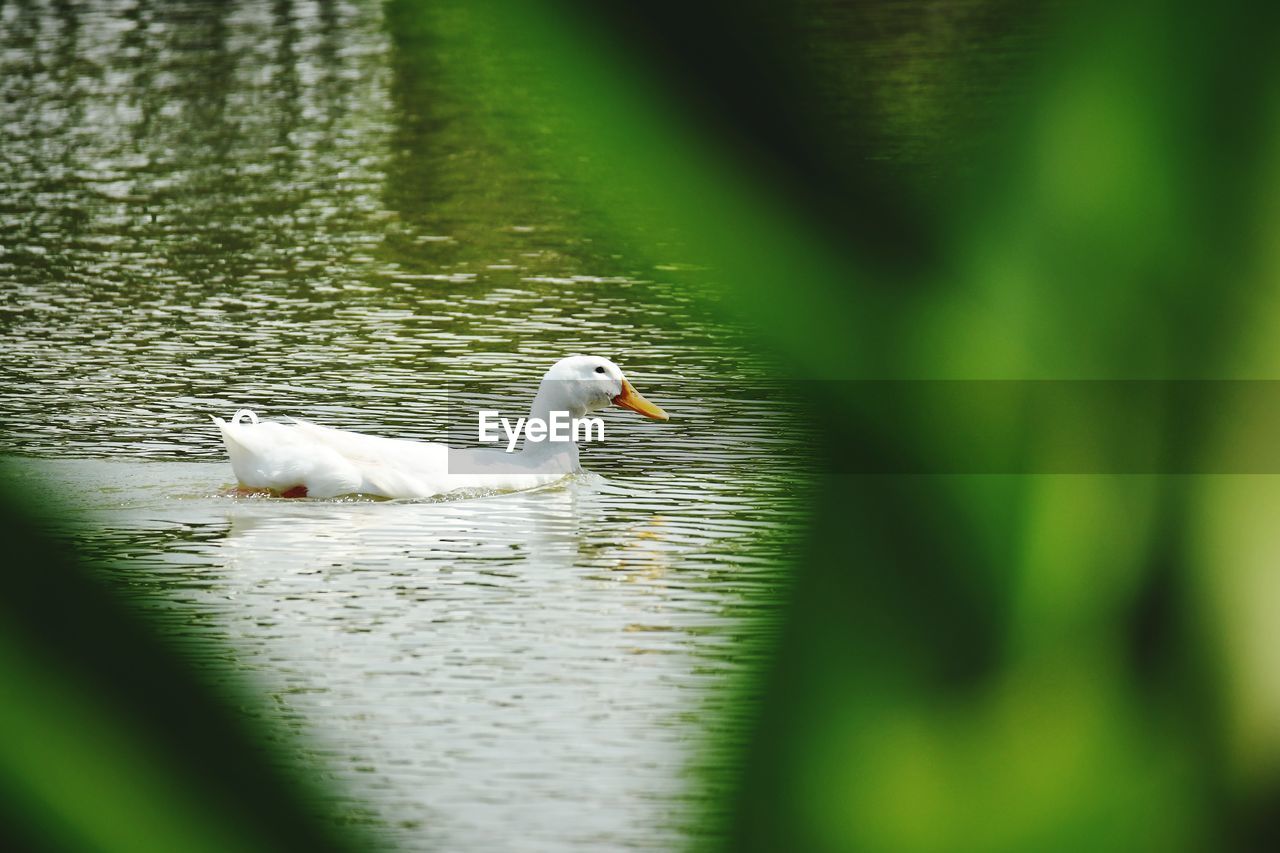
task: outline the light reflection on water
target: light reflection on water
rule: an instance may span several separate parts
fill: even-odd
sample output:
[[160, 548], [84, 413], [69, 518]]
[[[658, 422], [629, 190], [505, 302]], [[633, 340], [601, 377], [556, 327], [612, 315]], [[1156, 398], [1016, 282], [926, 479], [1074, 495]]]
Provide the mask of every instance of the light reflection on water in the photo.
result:
[[[105, 3], [5, 5], [0, 13], [0, 331], [0, 446], [34, 493], [52, 492], [93, 524], [73, 535], [174, 637], [211, 637], [224, 645], [185, 645], [216, 678], [251, 680], [335, 771], [347, 801], [404, 847], [453, 849], [674, 848], [684, 843], [697, 788], [689, 767], [711, 754], [730, 773], [725, 754], [701, 751], [706, 726], [741, 726], [743, 711], [714, 689], [743, 667], [768, 631], [803, 487], [785, 405], [749, 378], [762, 372], [745, 332], [723, 324], [662, 276], [682, 258], [630, 259], [602, 243], [554, 175], [539, 172], [515, 141], [487, 135], [460, 94], [409, 63], [372, 3]], [[430, 503], [294, 502], [223, 497], [232, 475], [208, 416], [245, 407], [388, 435], [440, 438], [443, 385], [477, 380], [532, 391], [546, 366], [574, 351], [611, 356], [674, 421], [626, 426], [618, 443], [583, 451], [589, 474], [553, 489], [474, 500]]]
[[[741, 709], [723, 707], [729, 696], [713, 689], [759, 652], [753, 641], [773, 624], [758, 608], [779, 595], [778, 557], [791, 535], [776, 523], [797, 510], [786, 483], [761, 481], [744, 493], [740, 479], [665, 473], [615, 480], [589, 474], [550, 489], [483, 499], [424, 503], [296, 501], [232, 498], [209, 491], [229, 478], [225, 463], [19, 459], [6, 463], [33, 487], [57, 492], [90, 520], [85, 544], [130, 590], [152, 604], [166, 633], [221, 640], [201, 666], [215, 677], [264, 690], [285, 724], [296, 725], [345, 789], [374, 809], [376, 823], [408, 849], [441, 844], [450, 849], [587, 849], [625, 845], [669, 849], [679, 845], [693, 792], [689, 775], [704, 721], [740, 720]], [[194, 643], [193, 654], [208, 654], [210, 646]]]

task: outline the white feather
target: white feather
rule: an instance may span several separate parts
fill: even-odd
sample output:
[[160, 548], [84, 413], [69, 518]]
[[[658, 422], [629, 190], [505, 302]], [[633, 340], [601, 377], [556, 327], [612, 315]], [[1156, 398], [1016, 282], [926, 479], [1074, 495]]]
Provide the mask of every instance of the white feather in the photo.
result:
[[[295, 419], [290, 424], [260, 420], [253, 411], [239, 410], [229, 422], [215, 416], [237, 480], [244, 487], [284, 493], [303, 487], [307, 496], [322, 498], [359, 493], [394, 498], [425, 498], [461, 489], [518, 490], [542, 486], [579, 470], [576, 444], [526, 446], [517, 454], [488, 449], [451, 451], [445, 444], [386, 438], [341, 430]], [[627, 386], [619, 367], [605, 359], [578, 355], [562, 360], [547, 371], [530, 415], [559, 410], [583, 413], [607, 404]]]

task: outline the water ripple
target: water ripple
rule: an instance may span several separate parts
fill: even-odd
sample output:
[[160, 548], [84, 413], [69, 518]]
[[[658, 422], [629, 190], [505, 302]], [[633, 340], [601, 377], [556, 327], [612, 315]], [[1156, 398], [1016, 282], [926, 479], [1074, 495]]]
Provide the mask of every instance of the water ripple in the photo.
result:
[[[0, 448], [29, 493], [56, 496], [65, 515], [93, 521], [67, 533], [215, 679], [250, 683], [338, 778], [336, 813], [362, 815], [406, 849], [670, 849], [684, 845], [702, 719], [740, 732], [747, 714], [714, 688], [755, 660], [783, 583], [778, 566], [794, 543], [805, 469], [786, 396], [759, 381], [766, 364], [747, 336], [665, 278], [680, 258], [631, 259], [592, 237], [587, 215], [567, 205], [561, 179], [528, 166], [517, 145], [488, 137], [448, 89], [413, 91], [376, 5], [338, 3], [33, 3], [0, 7], [0, 373]], [[441, 390], [479, 384], [528, 395], [551, 362], [580, 351], [618, 360], [644, 393], [674, 414], [671, 424], [645, 424], [625, 413], [607, 415], [617, 438], [583, 452], [590, 475], [535, 493], [446, 502], [286, 501], [227, 498], [231, 472], [208, 416], [248, 407], [381, 434], [440, 439], [449, 411]], [[727, 753], [706, 753], [721, 775], [733, 772]]]

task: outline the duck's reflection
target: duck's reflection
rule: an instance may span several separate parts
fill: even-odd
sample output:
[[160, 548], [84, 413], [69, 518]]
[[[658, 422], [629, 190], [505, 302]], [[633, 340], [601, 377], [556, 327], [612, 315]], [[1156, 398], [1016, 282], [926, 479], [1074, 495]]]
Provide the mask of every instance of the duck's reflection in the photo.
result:
[[515, 567], [523, 564], [573, 566], [583, 554], [584, 532], [594, 526], [589, 489], [578, 482], [547, 489], [478, 499], [419, 503], [351, 502], [289, 504], [278, 500], [241, 500], [228, 514], [229, 530], [222, 550], [228, 574], [252, 575], [261, 572], [274, 576], [294, 572], [384, 569], [393, 574]]

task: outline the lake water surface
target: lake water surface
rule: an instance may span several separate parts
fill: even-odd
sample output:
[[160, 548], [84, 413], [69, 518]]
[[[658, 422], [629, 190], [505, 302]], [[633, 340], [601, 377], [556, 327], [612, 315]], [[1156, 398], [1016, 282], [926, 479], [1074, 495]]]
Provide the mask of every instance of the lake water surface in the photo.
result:
[[[7, 469], [33, 494], [54, 494], [82, 550], [177, 639], [213, 678], [251, 686], [333, 778], [339, 817], [364, 821], [398, 847], [463, 850], [673, 848], [687, 841], [709, 783], [733, 774], [730, 743], [751, 715], [733, 688], [770, 633], [804, 493], [791, 414], [741, 331], [668, 280], [680, 256], [636, 258], [608, 242], [557, 177], [475, 119], [464, 92], [431, 75], [430, 50], [448, 51], [447, 38], [393, 36], [380, 6], [342, 3], [37, 3], [0, 5], [0, 424]], [[329, 425], [403, 437], [441, 438], [444, 386], [475, 381], [531, 392], [552, 361], [579, 351], [617, 359], [641, 391], [673, 415], [670, 424], [643, 423], [625, 411], [606, 415], [619, 440], [583, 450], [588, 473], [550, 489], [467, 500], [417, 502], [295, 501], [227, 496], [233, 477], [210, 417], [250, 406], [266, 417], [295, 413]]]

